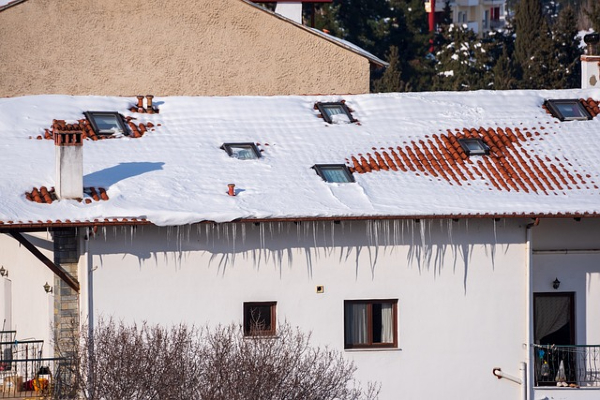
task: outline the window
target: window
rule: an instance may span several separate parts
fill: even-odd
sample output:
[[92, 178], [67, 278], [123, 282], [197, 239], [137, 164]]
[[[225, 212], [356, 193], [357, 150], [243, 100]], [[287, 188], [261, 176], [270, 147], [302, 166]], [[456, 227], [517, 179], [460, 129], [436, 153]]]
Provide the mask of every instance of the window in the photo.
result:
[[397, 347], [397, 300], [353, 300], [344, 302], [345, 344], [345, 348], [375, 348], [379, 347], [388, 348], [393, 348]]
[[589, 120], [593, 118], [578, 99], [565, 99], [557, 100], [546, 100], [544, 104], [551, 114], [562, 121], [581, 120]]
[[250, 303], [244, 303], [244, 336], [256, 336], [275, 335], [276, 331], [276, 302], [254, 302]]
[[494, 21], [499, 21], [500, 19], [500, 7], [492, 7], [491, 10], [491, 20]]
[[465, 152], [468, 156], [475, 155], [489, 155], [489, 147], [480, 139], [475, 139], [469, 138], [467, 139], [458, 139], [459, 143]]
[[354, 182], [354, 178], [346, 166], [342, 164], [318, 164], [313, 166], [317, 173], [321, 178], [327, 182], [334, 183], [349, 183]]
[[344, 124], [351, 123], [356, 121], [352, 116], [347, 106], [342, 102], [319, 102], [315, 104], [318, 110], [319, 110], [325, 121], [331, 124]]
[[115, 134], [126, 134], [126, 127], [120, 114], [116, 112], [85, 112], [84, 115], [90, 123], [97, 136], [107, 136]]
[[244, 160], [257, 159], [261, 157], [260, 152], [258, 148], [255, 144], [250, 142], [251, 143], [226, 143], [221, 146], [221, 149], [225, 150], [229, 156], [237, 159]]

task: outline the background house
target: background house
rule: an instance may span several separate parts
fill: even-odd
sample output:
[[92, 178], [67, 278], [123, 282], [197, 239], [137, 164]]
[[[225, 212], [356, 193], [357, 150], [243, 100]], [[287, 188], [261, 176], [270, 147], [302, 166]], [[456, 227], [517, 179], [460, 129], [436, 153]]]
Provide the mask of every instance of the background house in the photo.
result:
[[[503, 28], [506, 22], [505, 18], [506, 12], [506, 0], [454, 0], [449, 2], [452, 12], [451, 16], [453, 24], [464, 24], [476, 33], [481, 34], [489, 31]], [[441, 18], [442, 12], [447, 2], [443, 0], [436, 0], [435, 7], [436, 19]], [[427, 12], [431, 13], [431, 2], [426, 0], [425, 7]]]
[[369, 93], [370, 66], [382, 66], [386, 63], [348, 43], [302, 25], [250, 2], [239, 0], [214, 1], [196, 0], [119, 2], [62, 0], [56, 1], [31, 0], [10, 2], [0, 8], [0, 96], [17, 96], [34, 94], [115, 95], [131, 96], [141, 93], [159, 93], [163, 95], [205, 95], [214, 96], [237, 95], [256, 95]]

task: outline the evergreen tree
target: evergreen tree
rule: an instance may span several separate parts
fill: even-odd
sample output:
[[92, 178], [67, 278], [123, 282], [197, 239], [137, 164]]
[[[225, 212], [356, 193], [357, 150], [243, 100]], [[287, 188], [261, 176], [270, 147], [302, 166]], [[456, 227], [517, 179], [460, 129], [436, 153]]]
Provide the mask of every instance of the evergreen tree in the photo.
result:
[[546, 21], [542, 13], [541, 5], [539, 0], [521, 0], [516, 9], [515, 20], [516, 39], [515, 44], [515, 57], [517, 78], [520, 79], [520, 88], [533, 89], [553, 88], [552, 81], [551, 72], [555, 70], [556, 64], [553, 59], [554, 55], [554, 47]]
[[402, 78], [402, 73], [398, 49], [396, 46], [391, 46], [387, 58], [386, 58], [389, 65], [381, 77], [373, 82], [373, 91], [378, 93], [387, 92], [402, 92], [406, 90], [406, 85]]
[[559, 68], [554, 71], [554, 79], [557, 88], [572, 88], [579, 87], [580, 83], [580, 57], [582, 52], [579, 46], [577, 37], [578, 33], [576, 22], [576, 18], [574, 10], [569, 5], [561, 10], [556, 26], [553, 28], [553, 38], [555, 45], [555, 54], [554, 58], [558, 64]]
[[514, 66], [512, 60], [506, 47], [504, 47], [500, 56], [494, 67], [492, 72], [494, 77], [493, 84], [494, 89], [499, 90], [504, 90], [515, 89], [518, 83], [516, 77]]
[[584, 10], [584, 14], [589, 18], [591, 25], [595, 32], [600, 32], [600, 3], [596, 0], [590, 0], [588, 4], [590, 5]]
[[439, 49], [436, 53], [437, 63], [435, 67], [436, 73], [433, 82], [433, 90], [473, 90], [485, 88], [489, 88], [489, 84], [492, 80], [491, 73], [486, 63], [487, 59], [485, 50], [481, 41], [472, 30], [467, 29], [466, 25], [451, 25], [442, 26], [438, 41]]

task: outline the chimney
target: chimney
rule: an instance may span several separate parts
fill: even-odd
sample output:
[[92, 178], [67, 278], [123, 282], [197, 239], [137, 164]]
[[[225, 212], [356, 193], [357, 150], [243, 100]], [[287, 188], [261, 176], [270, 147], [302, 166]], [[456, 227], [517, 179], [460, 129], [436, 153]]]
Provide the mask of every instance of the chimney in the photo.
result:
[[299, 1], [293, 1], [287, 2], [276, 2], [275, 12], [302, 25], [302, 3]]
[[55, 149], [56, 177], [56, 185], [55, 190], [56, 194], [59, 199], [83, 199], [83, 162], [82, 131], [54, 131]]
[[598, 44], [600, 41], [600, 35], [597, 33], [592, 33], [584, 36], [584, 42], [587, 44], [585, 54], [581, 56], [581, 87], [585, 89], [588, 88], [600, 88], [600, 55], [598, 55]]

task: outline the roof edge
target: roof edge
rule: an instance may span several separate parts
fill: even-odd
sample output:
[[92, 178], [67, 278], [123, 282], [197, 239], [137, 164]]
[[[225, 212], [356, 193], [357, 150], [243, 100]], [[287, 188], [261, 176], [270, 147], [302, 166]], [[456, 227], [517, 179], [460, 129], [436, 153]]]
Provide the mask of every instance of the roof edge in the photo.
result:
[[[184, 225], [200, 224], [251, 223], [296, 222], [325, 222], [348, 221], [376, 221], [407, 220], [478, 219], [530, 219], [587, 218], [600, 218], [600, 213], [585, 213], [555, 213], [493, 214], [460, 214], [426, 215], [355, 216], [311, 217], [260, 218], [241, 218], [228, 221], [218, 222], [207, 220], [193, 222]], [[0, 234], [14, 230], [41, 230], [54, 228], [77, 227], [129, 226], [150, 225], [165, 227], [182, 225], [158, 225], [145, 219], [127, 218], [107, 218], [102, 221], [79, 221], [69, 222], [65, 221], [25, 222], [7, 223], [0, 221]]]
[[28, 1], [26, 0], [14, 0], [2, 6], [0, 6], [0, 12], [4, 11], [6, 9], [10, 8], [19, 4]]

